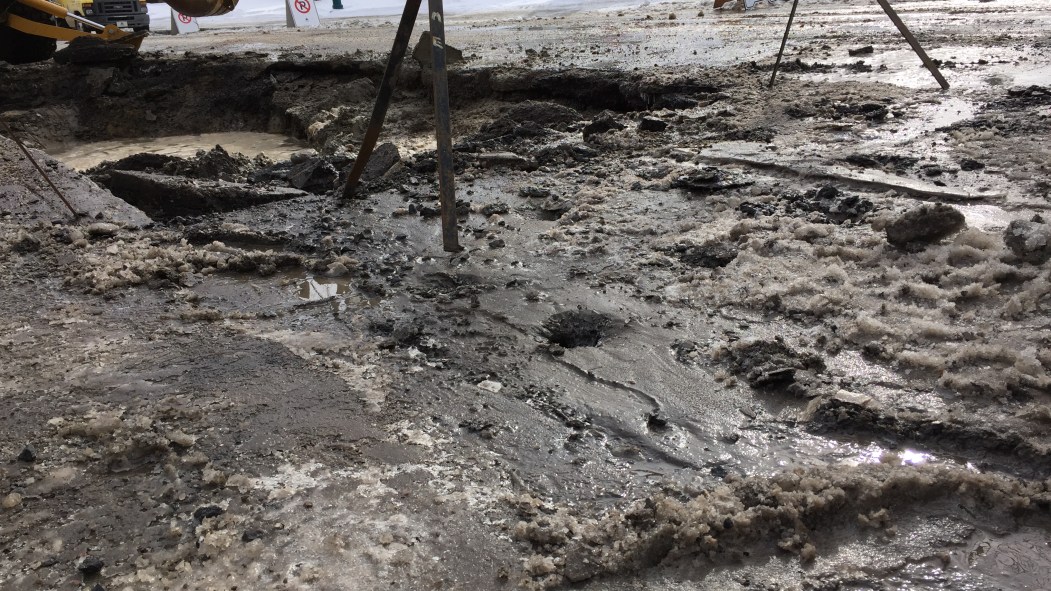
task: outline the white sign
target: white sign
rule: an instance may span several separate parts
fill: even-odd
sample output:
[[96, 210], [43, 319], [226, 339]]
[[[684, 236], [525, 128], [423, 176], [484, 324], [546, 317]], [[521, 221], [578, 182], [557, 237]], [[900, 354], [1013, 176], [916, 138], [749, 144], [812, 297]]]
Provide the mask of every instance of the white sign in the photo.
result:
[[316, 0], [285, 0], [286, 8], [286, 26], [292, 28], [314, 28], [320, 26], [320, 20]]
[[185, 34], [198, 32], [200, 29], [197, 19], [177, 12], [173, 9], [171, 12], [171, 28], [172, 34]]

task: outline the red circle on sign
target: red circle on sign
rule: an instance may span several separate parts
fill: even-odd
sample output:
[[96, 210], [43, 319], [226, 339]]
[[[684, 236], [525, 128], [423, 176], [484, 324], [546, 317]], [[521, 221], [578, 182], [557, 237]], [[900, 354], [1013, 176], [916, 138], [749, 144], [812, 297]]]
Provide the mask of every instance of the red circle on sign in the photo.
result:
[[178, 16], [178, 20], [183, 23], [187, 24], [191, 23], [192, 19], [192, 18], [186, 15], [180, 13]]
[[297, 11], [303, 14], [306, 14], [310, 12], [311, 6], [309, 0], [295, 0], [294, 5]]

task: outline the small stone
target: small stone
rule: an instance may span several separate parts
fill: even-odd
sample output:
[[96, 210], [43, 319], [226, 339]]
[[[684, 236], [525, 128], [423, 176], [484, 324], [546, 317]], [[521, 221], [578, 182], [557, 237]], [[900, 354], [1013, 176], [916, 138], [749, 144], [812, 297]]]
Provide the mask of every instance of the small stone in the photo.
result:
[[96, 222], [87, 226], [85, 230], [88, 235], [94, 237], [107, 237], [116, 235], [121, 228], [117, 225], [112, 223], [102, 222]]
[[22, 503], [23, 497], [18, 493], [12, 492], [4, 497], [0, 503], [4, 510], [8, 510], [12, 509], [18, 506]]
[[498, 239], [491, 240], [488, 244], [491, 249], [496, 249], [505, 247], [506, 243], [504, 239]]
[[666, 130], [668, 126], [668, 123], [662, 120], [650, 117], [643, 117], [639, 123], [638, 130], [646, 132], [661, 132]]
[[490, 380], [485, 380], [477, 384], [477, 387], [481, 389], [495, 394], [500, 392], [503, 387], [502, 383], [496, 381]]
[[1051, 225], [1035, 221], [1014, 220], [1008, 226], [1004, 233], [1004, 242], [1019, 259], [1035, 264], [1042, 264], [1051, 259]]
[[26, 445], [21, 451], [17, 457], [18, 461], [30, 463], [35, 461], [37, 459], [37, 455], [35, 450], [32, 445]]
[[950, 206], [942, 204], [920, 206], [908, 211], [897, 218], [886, 227], [886, 236], [889, 243], [898, 247], [902, 247], [931, 244], [957, 232], [966, 226], [965, 218], [962, 213]]
[[104, 566], [104, 561], [100, 558], [93, 556], [88, 556], [83, 559], [77, 568], [83, 575], [90, 576], [99, 574]]
[[870, 45], [865, 46], [853, 49], [849, 49], [848, 52], [849, 56], [869, 55], [874, 53], [874, 47]]
[[965, 158], [959, 161], [960, 169], [964, 171], [975, 171], [980, 170], [985, 168], [985, 164], [979, 161], [973, 159]]
[[623, 130], [626, 126], [617, 120], [615, 114], [609, 111], [605, 111], [600, 114], [583, 128], [583, 136], [586, 141], [592, 135], [607, 133], [614, 130]]
[[246, 543], [253, 541], [260, 538], [264, 537], [266, 532], [264, 530], [256, 528], [246, 530], [242, 533], [241, 540]]
[[219, 516], [226, 512], [221, 507], [214, 505], [209, 505], [207, 506], [201, 507], [195, 510], [193, 516], [198, 522], [203, 522], [205, 519]]
[[105, 589], [101, 584], [97, 583], [92, 587], [91, 591], [105, 591]]

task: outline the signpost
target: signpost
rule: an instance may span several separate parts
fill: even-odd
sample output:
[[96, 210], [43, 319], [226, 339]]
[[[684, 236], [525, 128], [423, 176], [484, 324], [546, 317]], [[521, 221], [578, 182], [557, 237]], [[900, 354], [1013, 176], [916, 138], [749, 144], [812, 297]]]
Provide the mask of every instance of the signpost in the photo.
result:
[[171, 12], [171, 28], [172, 34], [186, 34], [199, 32], [200, 28], [197, 19], [177, 12], [173, 9]]
[[317, 6], [315, 0], [286, 0], [286, 25], [290, 28], [315, 28], [320, 26], [320, 19]]

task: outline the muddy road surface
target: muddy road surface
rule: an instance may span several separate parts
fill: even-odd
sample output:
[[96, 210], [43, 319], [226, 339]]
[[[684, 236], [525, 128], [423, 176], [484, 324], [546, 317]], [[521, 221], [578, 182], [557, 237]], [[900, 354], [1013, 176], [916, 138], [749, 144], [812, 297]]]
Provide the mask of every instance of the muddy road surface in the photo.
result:
[[1034, 589], [1051, 588], [1051, 211], [1051, 76], [1051, 21], [1042, 2], [898, 2], [954, 87], [940, 92], [872, 2], [816, 3], [803, 7], [779, 83], [765, 88], [787, 6], [765, 4], [745, 14], [676, 2], [614, 11], [477, 15], [452, 28], [466, 57], [451, 74], [462, 253], [441, 252], [428, 74], [406, 62], [382, 141], [355, 200], [340, 191], [368, 120], [392, 30], [381, 19], [341, 20], [312, 37], [275, 28], [207, 31], [199, 37], [148, 39], [156, 51], [121, 64], [0, 66], [0, 116], [82, 216], [73, 218], [13, 140], [4, 136], [0, 170], [0, 585], [4, 589], [767, 589]]

